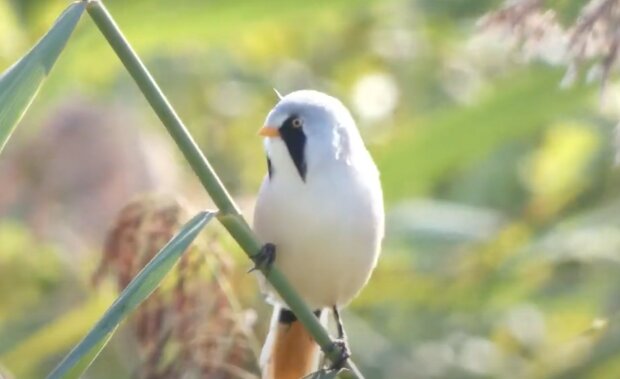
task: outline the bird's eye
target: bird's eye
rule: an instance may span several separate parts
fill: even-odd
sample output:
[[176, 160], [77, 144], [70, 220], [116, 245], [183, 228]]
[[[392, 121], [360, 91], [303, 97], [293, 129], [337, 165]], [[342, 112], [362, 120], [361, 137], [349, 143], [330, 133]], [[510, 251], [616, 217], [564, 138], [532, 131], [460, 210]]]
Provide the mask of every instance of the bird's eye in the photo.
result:
[[296, 128], [300, 128], [301, 127], [303, 123], [301, 119], [297, 117], [298, 118], [294, 118], [291, 122], [292, 126]]

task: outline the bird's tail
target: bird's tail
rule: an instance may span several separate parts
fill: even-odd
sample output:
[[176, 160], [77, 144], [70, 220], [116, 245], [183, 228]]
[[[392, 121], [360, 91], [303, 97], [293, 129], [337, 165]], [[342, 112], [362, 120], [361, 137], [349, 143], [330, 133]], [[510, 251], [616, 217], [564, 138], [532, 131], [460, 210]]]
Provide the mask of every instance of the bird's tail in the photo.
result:
[[[319, 347], [301, 323], [290, 310], [275, 306], [269, 332], [261, 354], [260, 362], [262, 373], [262, 379], [299, 379], [317, 370], [320, 356], [320, 351]], [[315, 312], [323, 324], [327, 322], [326, 311]]]

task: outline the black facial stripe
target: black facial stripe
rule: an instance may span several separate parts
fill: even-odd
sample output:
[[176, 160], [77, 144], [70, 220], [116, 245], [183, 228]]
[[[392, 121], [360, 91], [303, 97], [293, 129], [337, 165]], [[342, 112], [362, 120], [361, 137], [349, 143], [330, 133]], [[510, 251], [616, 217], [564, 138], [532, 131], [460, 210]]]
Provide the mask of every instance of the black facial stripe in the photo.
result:
[[[284, 324], [290, 324], [296, 321], [297, 321], [297, 317], [295, 316], [293, 312], [287, 309], [281, 309], [278, 318], [279, 323]], [[313, 312], [317, 318], [320, 318], [321, 312], [321, 310], [317, 310]]]
[[272, 178], [273, 174], [273, 168], [272, 163], [269, 157], [267, 157], [267, 165], [269, 178]]
[[306, 137], [301, 127], [294, 127], [292, 122], [297, 116], [293, 115], [287, 119], [279, 129], [280, 135], [285, 143], [291, 157], [303, 181], [305, 181], [306, 173], [307, 169], [305, 155], [305, 151]]

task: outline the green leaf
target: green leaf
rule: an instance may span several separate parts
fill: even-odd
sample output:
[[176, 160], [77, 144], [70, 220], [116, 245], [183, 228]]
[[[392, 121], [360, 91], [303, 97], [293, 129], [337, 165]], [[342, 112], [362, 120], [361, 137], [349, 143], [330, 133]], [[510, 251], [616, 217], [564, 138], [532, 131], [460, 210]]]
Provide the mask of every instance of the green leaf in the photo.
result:
[[57, 379], [78, 378], [90, 365], [108, 341], [119, 324], [142, 302], [153, 292], [203, 228], [214, 216], [214, 212], [201, 212], [184, 225], [181, 229], [140, 272], [128, 285], [93, 328], [48, 376], [48, 379]]
[[0, 152], [1, 152], [17, 124], [25, 113], [64, 47], [81, 16], [86, 6], [86, 1], [79, 1], [72, 4], [66, 9], [46, 35], [23, 57], [0, 75]]

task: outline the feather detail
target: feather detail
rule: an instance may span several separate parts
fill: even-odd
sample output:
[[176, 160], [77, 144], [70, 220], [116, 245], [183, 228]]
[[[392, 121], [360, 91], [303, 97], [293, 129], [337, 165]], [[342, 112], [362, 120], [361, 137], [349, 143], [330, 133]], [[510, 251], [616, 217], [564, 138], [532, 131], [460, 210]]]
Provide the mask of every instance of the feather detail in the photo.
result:
[[[276, 306], [272, 317], [270, 330], [261, 354], [260, 362], [262, 371], [262, 379], [300, 379], [317, 370], [320, 354], [319, 347], [299, 320], [282, 317], [282, 313], [288, 311]], [[321, 322], [326, 323], [326, 317], [321, 317]]]

